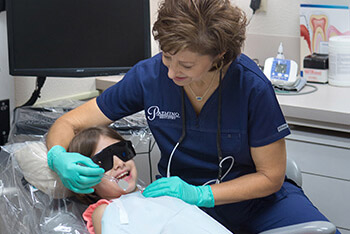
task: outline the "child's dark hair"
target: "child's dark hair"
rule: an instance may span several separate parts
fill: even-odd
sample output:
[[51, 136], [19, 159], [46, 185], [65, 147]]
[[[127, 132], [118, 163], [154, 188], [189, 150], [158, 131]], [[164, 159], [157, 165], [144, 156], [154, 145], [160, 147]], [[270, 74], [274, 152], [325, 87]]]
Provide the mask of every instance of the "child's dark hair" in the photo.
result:
[[[76, 152], [88, 157], [92, 157], [95, 150], [98, 142], [101, 136], [106, 136], [120, 141], [124, 139], [120, 134], [111, 128], [107, 126], [94, 126], [96, 127], [91, 127], [83, 130], [77, 133], [70, 143], [68, 147], [68, 152]], [[95, 192], [90, 194], [79, 194], [75, 193], [76, 198], [81, 202], [88, 205], [96, 202], [102, 198], [98, 196]]]

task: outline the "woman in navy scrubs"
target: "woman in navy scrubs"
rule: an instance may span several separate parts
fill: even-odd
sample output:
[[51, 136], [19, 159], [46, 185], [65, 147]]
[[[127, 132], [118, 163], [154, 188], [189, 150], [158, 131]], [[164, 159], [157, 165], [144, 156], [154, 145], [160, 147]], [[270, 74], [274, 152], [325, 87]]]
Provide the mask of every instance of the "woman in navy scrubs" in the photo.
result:
[[123, 80], [108, 89], [98, 97], [59, 118], [51, 128], [47, 138], [49, 168], [57, 172], [67, 188], [79, 193], [89, 193], [93, 191], [92, 186], [98, 183], [104, 171], [87, 158], [76, 153], [67, 153], [65, 149], [77, 131], [95, 125], [104, 125], [139, 111], [144, 110], [150, 128], [161, 151], [161, 157], [158, 168], [162, 177], [147, 187], [143, 193], [145, 197], [173, 196], [200, 207], [232, 231], [241, 230], [256, 233], [275, 228], [315, 220], [327, 220], [311, 203], [300, 188], [285, 179], [286, 161], [286, 151], [284, 138], [290, 131], [278, 104], [271, 84], [253, 61], [240, 52], [245, 39], [246, 17], [240, 9], [231, 5], [229, 0], [166, 0], [161, 3], [158, 13], [158, 18], [153, 27], [153, 35], [159, 43], [162, 52], [149, 59], [139, 62], [124, 76]]

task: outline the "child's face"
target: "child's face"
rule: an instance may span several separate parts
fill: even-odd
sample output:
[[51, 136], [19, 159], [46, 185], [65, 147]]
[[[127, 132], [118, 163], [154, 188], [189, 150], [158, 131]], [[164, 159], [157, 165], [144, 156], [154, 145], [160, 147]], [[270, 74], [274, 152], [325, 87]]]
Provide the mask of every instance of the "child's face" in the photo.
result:
[[[113, 157], [114, 164], [112, 169], [104, 173], [113, 178], [121, 179], [125, 180], [129, 185], [126, 191], [119, 187], [115, 181], [111, 181], [104, 177], [98, 185], [94, 186], [96, 193], [102, 198], [108, 199], [112, 199], [120, 197], [121, 195], [129, 193], [135, 191], [136, 187], [137, 176], [137, 172], [135, 164], [133, 160], [130, 160], [126, 162], [123, 161], [116, 156]], [[95, 152], [92, 154], [94, 155], [112, 144], [119, 142], [120, 141], [106, 136], [101, 136], [97, 144]]]

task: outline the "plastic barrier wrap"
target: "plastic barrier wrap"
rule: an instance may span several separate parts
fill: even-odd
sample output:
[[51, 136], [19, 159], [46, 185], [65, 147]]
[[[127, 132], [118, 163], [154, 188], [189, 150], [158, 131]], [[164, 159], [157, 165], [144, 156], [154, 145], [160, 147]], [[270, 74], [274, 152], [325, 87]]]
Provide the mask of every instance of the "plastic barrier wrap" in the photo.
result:
[[[60, 103], [47, 104], [41, 107], [22, 107], [16, 109], [9, 137], [9, 143], [5, 146], [1, 147], [0, 156], [0, 234], [6, 233], [31, 234], [43, 234], [58, 233], [73, 234], [88, 233], [81, 215], [87, 206], [79, 203], [63, 185], [56, 174], [48, 168], [46, 155], [47, 151], [45, 144], [45, 135], [55, 120], [65, 113], [82, 104], [84, 102], [68, 100]], [[150, 158], [150, 152], [155, 144], [143, 112], [140, 112], [112, 123], [110, 127], [114, 128], [127, 139], [132, 141], [138, 155], [147, 154]], [[139, 186], [140, 190], [147, 185], [149, 173], [143, 165], [151, 160], [144, 157], [135, 157], [135, 161], [139, 171]]]
[[[35, 178], [35, 174], [36, 168], [27, 169], [23, 171], [16, 159], [16, 153], [27, 147], [27, 143], [17, 143], [2, 147], [0, 154], [0, 208], [2, 212], [0, 214], [0, 233], [33, 234], [31, 233], [41, 234], [58, 233], [73, 234], [88, 233], [84, 222], [81, 217], [82, 212], [86, 209], [86, 206], [75, 201], [74, 198], [68, 198], [56, 199], [52, 196], [38, 189], [26, 180], [27, 176]], [[54, 178], [47, 177], [46, 182], [51, 183], [54, 188], [57, 183], [53, 183]], [[43, 182], [38, 179], [37, 183]], [[44, 176], [40, 178], [44, 181]], [[37, 154], [33, 157], [39, 157]]]
[[[29, 234], [34, 233], [38, 234], [61, 233], [71, 234], [88, 233], [84, 222], [81, 217], [82, 213], [87, 207], [76, 200], [72, 193], [64, 187], [57, 174], [50, 169], [47, 164], [47, 150], [44, 141], [26, 141], [28, 142], [10, 144], [1, 148], [0, 157], [0, 208], [2, 212], [0, 214], [0, 233], [18, 233]], [[138, 188], [142, 191], [146, 184], [140, 177], [138, 183]]]
[[141, 146], [147, 146], [149, 148], [143, 151], [152, 151], [155, 142], [154, 142], [152, 134], [148, 126], [148, 124], [143, 111], [134, 114], [130, 116], [125, 117], [112, 123], [110, 127], [116, 130], [125, 138], [132, 141], [133, 144], [138, 154], [141, 152], [136, 149], [145, 148]]
[[55, 121], [58, 118], [62, 115], [84, 103], [84, 101], [74, 100], [66, 100], [62, 101], [58, 101], [45, 104], [46, 105], [32, 107], [32, 106], [19, 107], [14, 110], [14, 116], [10, 132], [8, 139], [8, 144], [28, 141], [32, 141], [41, 140], [50, 127]]
[[[8, 144], [29, 141], [34, 141], [43, 140], [44, 135], [46, 134], [53, 123], [62, 115], [84, 103], [84, 101], [74, 100], [65, 100], [62, 101], [47, 103], [41, 106], [37, 106], [33, 107], [29, 106], [16, 108], [14, 112], [14, 116], [8, 140]], [[147, 123], [144, 112], [141, 111], [130, 116], [118, 120], [111, 124], [111, 127], [117, 130], [121, 134], [127, 138], [132, 138], [138, 141], [132, 143], [136, 144], [139, 142], [147, 144], [152, 136]]]

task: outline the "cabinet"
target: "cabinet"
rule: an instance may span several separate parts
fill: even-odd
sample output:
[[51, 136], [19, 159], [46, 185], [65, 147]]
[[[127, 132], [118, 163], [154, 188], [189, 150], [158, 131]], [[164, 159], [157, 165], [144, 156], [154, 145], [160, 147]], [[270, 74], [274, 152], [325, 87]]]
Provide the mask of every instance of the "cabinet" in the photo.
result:
[[[326, 84], [313, 84], [317, 91], [308, 94], [300, 95], [277, 95], [281, 108], [289, 125], [291, 126], [292, 134], [286, 137], [287, 155], [296, 161], [302, 172], [303, 184], [303, 188], [306, 194], [318, 209], [330, 219], [343, 234], [350, 234], [350, 101], [350, 87], [337, 87]], [[311, 86], [306, 86], [304, 91], [310, 91]]]
[[306, 194], [316, 207], [344, 234], [350, 234], [350, 133], [345, 133], [291, 125], [292, 134], [286, 137], [287, 154], [289, 158], [293, 158], [301, 169], [303, 182], [303, 188]]

